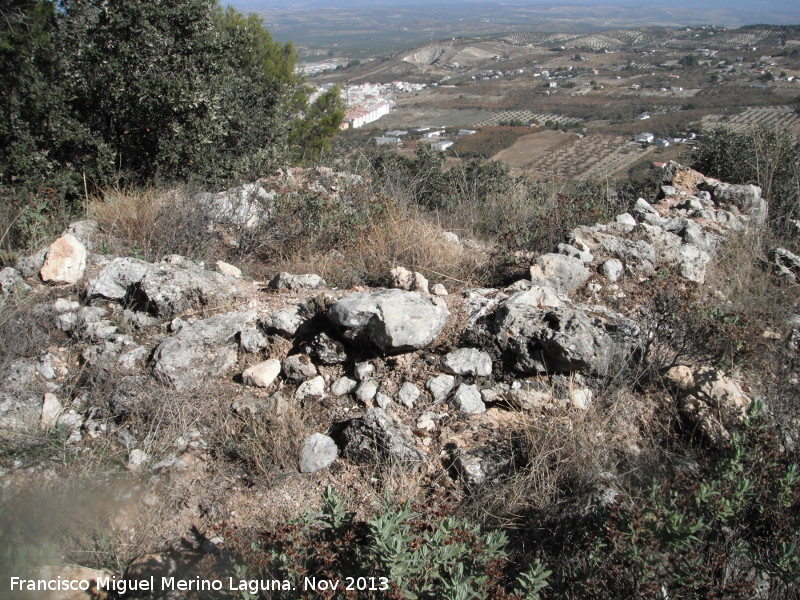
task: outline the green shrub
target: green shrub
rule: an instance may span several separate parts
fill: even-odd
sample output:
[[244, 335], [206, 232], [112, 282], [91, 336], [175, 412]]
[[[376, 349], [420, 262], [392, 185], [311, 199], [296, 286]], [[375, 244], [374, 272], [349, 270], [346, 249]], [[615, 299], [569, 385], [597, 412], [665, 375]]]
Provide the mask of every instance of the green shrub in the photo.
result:
[[744, 433], [732, 435], [731, 448], [719, 454], [697, 457], [695, 466], [684, 466], [654, 480], [642, 499], [631, 502], [619, 500], [610, 506], [598, 508], [569, 532], [566, 544], [562, 538], [549, 544], [552, 552], [547, 558], [554, 570], [551, 584], [557, 597], [596, 598], [753, 598], [759, 586], [769, 586], [769, 598], [794, 598], [800, 583], [800, 477], [795, 459], [782, 450], [774, 430], [765, 422], [757, 401]]
[[[302, 518], [288, 523], [264, 535], [245, 552], [244, 558], [248, 575], [291, 580], [297, 591], [287, 595], [276, 594], [274, 598], [368, 598], [438, 600], [469, 600], [479, 598], [497, 598], [537, 600], [540, 592], [546, 588], [549, 573], [537, 560], [513, 579], [506, 549], [507, 539], [503, 532], [482, 532], [479, 527], [457, 517], [417, 513], [408, 503], [394, 503], [385, 498], [381, 511], [367, 521], [356, 520], [329, 485], [324, 494], [321, 514], [308, 513]], [[321, 593], [312, 589], [307, 582], [316, 579], [341, 583], [338, 590]]]

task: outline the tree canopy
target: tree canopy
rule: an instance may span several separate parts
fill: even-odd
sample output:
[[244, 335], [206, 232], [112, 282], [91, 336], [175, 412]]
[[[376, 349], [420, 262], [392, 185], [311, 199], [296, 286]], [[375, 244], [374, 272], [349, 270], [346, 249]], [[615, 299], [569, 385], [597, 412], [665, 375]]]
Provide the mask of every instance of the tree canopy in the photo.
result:
[[222, 9], [216, 0], [0, 0], [0, 183], [3, 195], [46, 186], [68, 198], [82, 191], [84, 178], [92, 185], [105, 185], [113, 181], [135, 183], [196, 179], [221, 182], [233, 178], [252, 177], [285, 163], [293, 156], [315, 157], [337, 130], [343, 116], [343, 104], [335, 89], [309, 102], [313, 90], [295, 72], [296, 56], [292, 45], [275, 42], [258, 17], [242, 15], [230, 7]]

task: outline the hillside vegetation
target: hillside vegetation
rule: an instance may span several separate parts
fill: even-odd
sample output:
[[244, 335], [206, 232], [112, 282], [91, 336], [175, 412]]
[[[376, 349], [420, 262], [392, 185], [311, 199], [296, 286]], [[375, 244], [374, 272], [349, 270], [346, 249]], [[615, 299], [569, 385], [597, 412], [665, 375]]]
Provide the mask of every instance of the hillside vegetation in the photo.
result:
[[[69, 595], [68, 600], [119, 599], [632, 600], [794, 600], [800, 591], [800, 307], [800, 154], [791, 133], [772, 129], [709, 132], [687, 166], [673, 162], [637, 170], [635, 180], [534, 181], [482, 156], [487, 135], [459, 162], [420, 144], [413, 153], [325, 150], [342, 114], [336, 91], [313, 100], [294, 72], [292, 47], [276, 44], [258, 21], [206, 1], [21, 1], [3, 3], [1, 54], [3, 243], [0, 303], [0, 597], [20, 597], [10, 578], [28, 578], [32, 598], [46, 598], [36, 580], [87, 581], [93, 589]], [[175, 590], [175, 580], [209, 586]], [[516, 127], [497, 127], [497, 135], [515, 135]], [[152, 576], [156, 589], [134, 589]]]

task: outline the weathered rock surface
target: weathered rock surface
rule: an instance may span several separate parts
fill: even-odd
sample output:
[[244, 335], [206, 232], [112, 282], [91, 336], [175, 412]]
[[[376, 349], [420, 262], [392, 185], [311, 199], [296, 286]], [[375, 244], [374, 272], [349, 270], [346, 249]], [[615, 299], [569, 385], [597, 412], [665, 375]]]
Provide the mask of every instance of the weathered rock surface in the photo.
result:
[[508, 352], [514, 369], [523, 373], [547, 373], [587, 371], [603, 375], [606, 371], [615, 351], [615, 344], [608, 332], [609, 324], [599, 317], [591, 317], [580, 311], [568, 308], [539, 309], [531, 306], [503, 303], [496, 313], [495, 332], [498, 344]]
[[474, 348], [461, 348], [445, 355], [442, 362], [444, 370], [449, 373], [457, 375], [470, 375], [482, 377], [490, 376], [492, 372], [492, 362], [491, 357], [487, 352]]
[[704, 190], [710, 192], [715, 203], [734, 206], [743, 213], [749, 216], [755, 224], [760, 226], [764, 224], [768, 215], [768, 204], [762, 197], [762, 191], [760, 187], [753, 185], [738, 185], [725, 183], [710, 179], [698, 186]]
[[300, 473], [313, 473], [326, 468], [332, 464], [338, 456], [338, 448], [333, 439], [328, 436], [321, 433], [315, 433], [305, 439], [302, 446], [299, 463]]
[[777, 247], [770, 253], [770, 257], [773, 262], [775, 273], [788, 282], [794, 284], [800, 280], [800, 256], [797, 255], [784, 248]]
[[40, 275], [44, 282], [58, 284], [75, 284], [83, 277], [86, 267], [87, 252], [85, 247], [73, 234], [65, 234], [50, 245], [44, 263], [41, 268]]
[[531, 280], [534, 284], [553, 288], [556, 292], [569, 294], [579, 288], [588, 280], [590, 273], [581, 259], [561, 254], [550, 253], [538, 257], [535, 264], [530, 269]]
[[412, 272], [401, 266], [396, 266], [390, 272], [392, 279], [392, 287], [409, 291], [415, 291], [425, 294], [429, 293], [428, 284], [428, 280], [421, 274], [417, 272]]
[[153, 354], [151, 371], [155, 377], [169, 383], [178, 390], [190, 388], [202, 384], [205, 377], [218, 377], [234, 366], [237, 360], [237, 334], [246, 326], [256, 319], [256, 311], [233, 312], [208, 318], [187, 326], [175, 335], [167, 338], [158, 345]]
[[422, 296], [418, 293], [394, 289], [389, 289], [366, 293], [358, 293], [350, 295], [335, 303], [328, 312], [328, 317], [331, 322], [345, 330], [345, 336], [351, 339], [364, 337], [380, 349], [386, 351], [398, 351], [424, 348], [437, 337], [444, 327], [449, 313], [446, 304], [439, 298]]
[[712, 446], [721, 447], [730, 441], [730, 428], [742, 424], [752, 401], [736, 382], [714, 368], [706, 366], [693, 370], [683, 364], [670, 369], [666, 375], [666, 379], [671, 382], [678, 395], [678, 405], [681, 413]]
[[170, 319], [187, 309], [221, 305], [241, 299], [242, 295], [231, 279], [214, 271], [208, 271], [181, 257], [172, 256], [159, 263], [153, 264], [131, 258], [117, 258], [101, 271], [97, 278], [89, 282], [86, 293], [89, 298], [100, 297], [133, 304], [164, 319]]
[[277, 378], [281, 371], [281, 361], [274, 359], [270, 359], [247, 368], [242, 374], [242, 381], [246, 385], [263, 388], [269, 387]]
[[304, 354], [296, 354], [286, 357], [282, 362], [282, 367], [284, 375], [289, 379], [297, 381], [304, 381], [312, 377], [315, 377], [318, 373], [317, 369], [308, 356]]
[[382, 408], [371, 408], [362, 417], [352, 420], [343, 431], [344, 448], [343, 455], [350, 460], [362, 463], [370, 463], [381, 462], [391, 465], [398, 465], [408, 469], [415, 469], [423, 462], [424, 458], [422, 454], [416, 447], [410, 428], [394, 421]]
[[11, 267], [5, 267], [0, 273], [0, 291], [5, 297], [12, 293], [20, 291], [29, 291], [33, 288], [26, 283], [24, 281], [19, 271]]
[[268, 284], [268, 289], [275, 291], [300, 291], [310, 289], [316, 289], [327, 285], [324, 279], [318, 275], [314, 274], [293, 274], [285, 272], [281, 272], [272, 279]]
[[460, 384], [451, 397], [450, 402], [456, 409], [465, 414], [479, 414], [486, 411], [486, 407], [481, 398], [481, 395], [476, 385]]

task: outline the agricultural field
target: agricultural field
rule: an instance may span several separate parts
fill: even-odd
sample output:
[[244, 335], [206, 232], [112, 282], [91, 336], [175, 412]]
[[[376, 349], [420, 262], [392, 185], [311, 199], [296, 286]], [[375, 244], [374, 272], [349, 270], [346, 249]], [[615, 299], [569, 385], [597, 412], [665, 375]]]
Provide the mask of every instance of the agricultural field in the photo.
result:
[[800, 136], [800, 115], [793, 106], [763, 106], [761, 107], [750, 107], [735, 115], [721, 115], [715, 114], [709, 115], [703, 119], [703, 128], [710, 129], [720, 126], [724, 126], [736, 131], [740, 131], [755, 127], [775, 127], [785, 130], [789, 130]]
[[497, 126], [505, 123], [516, 122], [521, 122], [525, 124], [535, 124], [543, 127], [548, 121], [554, 124], [565, 125], [581, 121], [581, 120], [568, 117], [564, 115], [528, 110], [513, 110], [511, 111], [502, 111], [495, 114], [488, 118], [472, 124], [477, 127], [490, 126]]
[[[321, 82], [349, 82], [411, 80], [428, 83], [429, 88], [410, 94], [393, 94], [394, 110], [371, 126], [374, 135], [381, 131], [427, 127], [469, 128], [480, 131], [473, 139], [459, 143], [448, 152], [449, 160], [477, 156], [506, 162], [514, 173], [540, 178], [601, 178], [623, 173], [636, 164], [656, 160], [682, 149], [672, 146], [666, 150], [641, 147], [631, 142], [638, 133], [649, 132], [658, 137], [683, 137], [722, 124], [738, 129], [762, 125], [784, 127], [800, 135], [800, 114], [795, 113], [800, 99], [800, 28], [755, 27], [742, 29], [645, 27], [631, 30], [614, 29], [590, 33], [567, 29], [560, 32], [516, 32], [434, 42], [322, 77]], [[401, 151], [414, 152], [414, 140], [407, 140]], [[639, 120], [645, 111], [651, 118]]]

